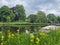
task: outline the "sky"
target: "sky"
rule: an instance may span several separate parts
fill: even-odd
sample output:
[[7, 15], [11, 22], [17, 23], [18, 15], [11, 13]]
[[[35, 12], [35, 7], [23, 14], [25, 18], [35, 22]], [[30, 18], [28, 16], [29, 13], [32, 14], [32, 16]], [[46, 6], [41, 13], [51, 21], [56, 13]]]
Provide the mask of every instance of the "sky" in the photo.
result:
[[60, 0], [0, 0], [0, 7], [4, 5], [6, 5], [10, 7], [12, 7], [16, 5], [17, 4], [23, 5], [25, 9], [27, 15], [29, 15], [33, 13], [37, 13], [37, 11], [44, 11], [46, 14], [53, 13], [56, 15], [59, 15], [60, 17]]

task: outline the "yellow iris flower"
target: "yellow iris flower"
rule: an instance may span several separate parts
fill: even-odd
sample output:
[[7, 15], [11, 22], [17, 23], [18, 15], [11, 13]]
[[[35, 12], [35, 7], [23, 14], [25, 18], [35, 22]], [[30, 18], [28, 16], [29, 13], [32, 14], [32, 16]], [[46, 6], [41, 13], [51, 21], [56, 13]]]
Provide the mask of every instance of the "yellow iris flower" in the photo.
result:
[[30, 34], [30, 37], [33, 39], [36, 37], [32, 34]]
[[4, 40], [4, 36], [2, 35], [1, 39]]

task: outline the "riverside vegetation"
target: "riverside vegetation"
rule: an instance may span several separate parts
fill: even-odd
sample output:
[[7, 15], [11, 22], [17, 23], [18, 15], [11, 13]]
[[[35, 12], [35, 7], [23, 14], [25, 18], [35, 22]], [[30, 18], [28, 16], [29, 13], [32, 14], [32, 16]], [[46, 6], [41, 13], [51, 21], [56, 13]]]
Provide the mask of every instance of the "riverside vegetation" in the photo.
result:
[[17, 32], [12, 33], [9, 29], [6, 33], [6, 31], [0, 31], [0, 45], [60, 45], [60, 29], [54, 30], [48, 30], [48, 32], [40, 31], [36, 31], [32, 33], [24, 33], [26, 32], [20, 33], [20, 30], [18, 28]]

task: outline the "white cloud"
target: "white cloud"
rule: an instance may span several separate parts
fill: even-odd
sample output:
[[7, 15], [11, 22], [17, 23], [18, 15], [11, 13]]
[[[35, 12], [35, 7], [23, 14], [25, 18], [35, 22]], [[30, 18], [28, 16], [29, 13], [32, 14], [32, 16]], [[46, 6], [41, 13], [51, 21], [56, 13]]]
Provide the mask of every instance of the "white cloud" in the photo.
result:
[[16, 5], [16, 4], [20, 4], [24, 5], [25, 11], [26, 9], [26, 14], [28, 15], [32, 13], [36, 13], [38, 10], [42, 10], [46, 12], [48, 14], [49, 13], [53, 13], [57, 15], [60, 15], [60, 0], [0, 0], [0, 7], [4, 5], [6, 5], [10, 7], [12, 7]]
[[8, 2], [4, 0], [0, 0], [0, 7], [4, 5], [8, 5]]

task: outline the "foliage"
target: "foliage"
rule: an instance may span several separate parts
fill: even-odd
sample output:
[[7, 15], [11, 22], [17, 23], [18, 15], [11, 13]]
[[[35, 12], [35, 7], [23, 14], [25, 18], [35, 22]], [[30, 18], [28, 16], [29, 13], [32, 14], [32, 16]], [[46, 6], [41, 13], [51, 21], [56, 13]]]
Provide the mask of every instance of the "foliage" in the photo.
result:
[[41, 11], [38, 11], [37, 14], [37, 18], [38, 16], [37, 22], [38, 22], [42, 23], [40, 22], [45, 23], [47, 22], [47, 18], [45, 12]]
[[32, 14], [31, 14], [28, 16], [29, 22], [33, 23], [36, 22], [38, 17], [36, 16], [38, 15]]
[[60, 16], [58, 16], [57, 19], [60, 24]]
[[53, 22], [57, 19], [55, 15], [53, 14], [48, 14], [47, 17], [50, 22]]
[[[4, 6], [0, 8], [0, 21], [5, 22], [11, 22], [11, 21], [15, 15], [14, 14], [10, 9], [8, 6]], [[8, 18], [9, 18], [9, 19], [8, 20]]]
[[17, 22], [15, 21], [20, 22], [26, 22], [27, 19], [28, 22], [39, 23], [45, 23], [50, 22], [54, 23], [59, 22], [60, 24], [60, 16], [57, 17], [53, 14], [49, 14], [46, 16], [45, 12], [41, 11], [39, 11], [35, 14], [31, 14], [27, 17], [29, 18], [26, 18], [27, 14], [26, 16], [25, 10], [23, 6], [24, 5], [16, 5], [15, 7], [9, 8], [9, 7], [4, 5], [4, 7], [3, 5], [0, 9], [0, 22]]
[[[33, 33], [24, 33], [26, 32], [22, 33], [21, 33], [18, 29], [16, 34], [16, 32], [14, 33], [10, 32], [8, 29], [7, 34], [6, 36], [4, 31], [1, 32], [0, 30], [0, 45], [4, 44], [5, 45], [31, 45], [29, 44], [34, 45], [48, 45], [46, 44], [51, 45], [60, 45], [60, 41], [59, 43], [60, 39], [60, 30], [56, 29], [58, 30], [49, 30], [48, 32], [40, 31], [39, 32], [37, 31]], [[2, 34], [2, 32], [3, 32], [3, 33]]]
[[23, 6], [21, 5], [17, 5], [14, 7], [10, 9], [14, 12], [15, 16], [14, 20], [16, 21], [20, 20], [18, 21], [25, 21], [26, 17], [25, 11]]

